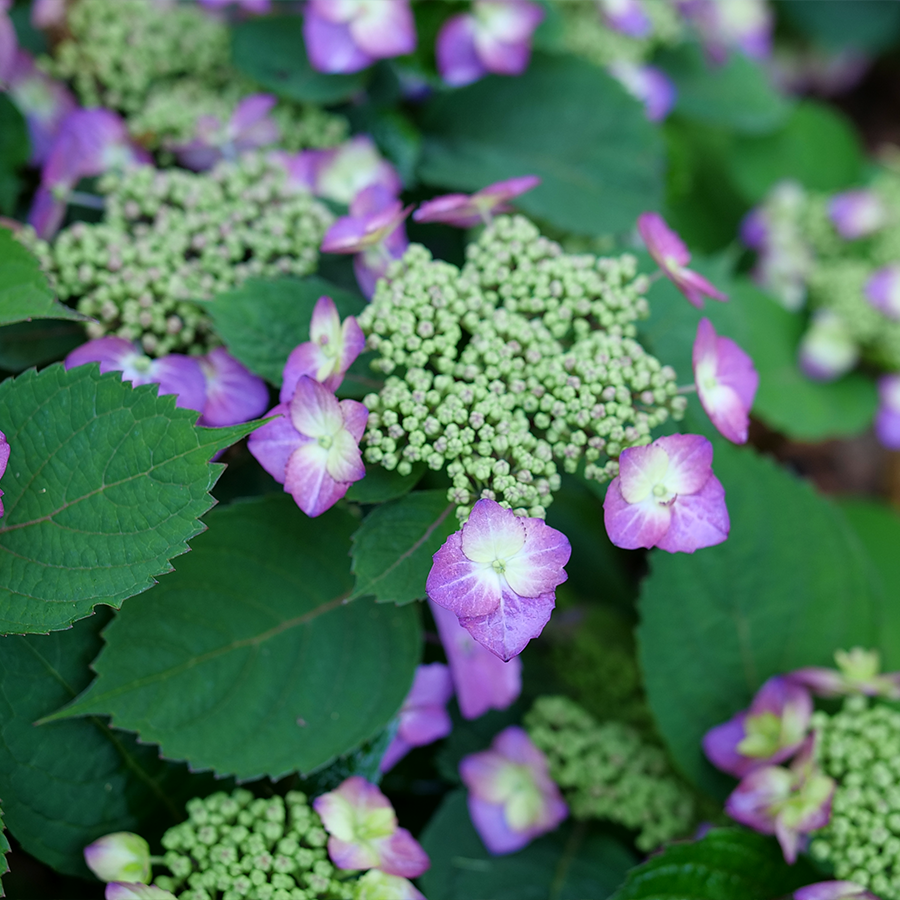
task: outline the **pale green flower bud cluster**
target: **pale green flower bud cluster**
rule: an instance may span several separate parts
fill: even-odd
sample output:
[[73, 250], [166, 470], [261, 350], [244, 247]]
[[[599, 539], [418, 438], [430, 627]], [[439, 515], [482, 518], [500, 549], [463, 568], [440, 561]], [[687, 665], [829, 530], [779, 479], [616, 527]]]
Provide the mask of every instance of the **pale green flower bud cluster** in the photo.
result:
[[525, 718], [524, 724], [534, 744], [547, 755], [550, 775], [563, 791], [573, 816], [578, 819], [605, 819], [639, 832], [636, 841], [637, 848], [647, 853], [665, 842], [689, 833], [694, 819], [694, 802], [690, 791], [672, 773], [663, 750], [644, 741], [636, 731], [621, 723], [613, 721], [599, 723], [575, 702], [563, 696], [539, 697]]
[[172, 875], [156, 877], [154, 884], [173, 893], [181, 900], [352, 900], [354, 889], [352, 882], [347, 882], [329, 860], [326, 847], [327, 835], [319, 817], [308, 803], [306, 795], [296, 791], [266, 799], [255, 799], [250, 791], [238, 789], [230, 795], [220, 791], [204, 799], [195, 798], [187, 804], [188, 820], [168, 830], [163, 836], [164, 864]]
[[561, 41], [567, 51], [602, 67], [618, 62], [641, 63], [648, 61], [658, 47], [679, 43], [685, 36], [685, 28], [674, 4], [653, 2], [642, 4], [642, 8], [652, 24], [652, 29], [646, 38], [629, 37], [605, 25], [597, 3], [592, 0], [568, 0], [555, 6], [561, 18]]
[[228, 67], [230, 54], [228, 29], [194, 4], [171, 4], [164, 7], [152, 0], [76, 0], [67, 11], [67, 36], [55, 49], [53, 59], [43, 59], [42, 64], [51, 75], [71, 81], [84, 106], [104, 106], [133, 113], [141, 108], [151, 87], [162, 81], [171, 81], [184, 75], [201, 75], [207, 78]]
[[824, 772], [837, 781], [829, 824], [823, 829], [814, 833], [810, 849], [813, 856], [833, 866], [836, 879], [855, 881], [884, 900], [900, 900], [900, 710], [883, 703], [871, 704], [863, 695], [847, 698], [839, 712], [832, 716], [819, 712], [814, 714], [813, 724], [819, 733], [817, 755]]
[[[224, 123], [228, 121], [241, 99], [256, 92], [256, 88], [235, 74], [225, 85], [203, 77], [183, 78], [172, 83], [164, 82], [150, 89], [143, 107], [128, 117], [128, 129], [140, 143], [149, 148], [187, 143], [195, 137], [197, 120], [202, 116], [212, 116]], [[278, 149], [294, 152], [308, 148], [325, 148], [335, 146], [345, 140], [349, 132], [349, 124], [345, 117], [325, 111], [313, 105], [302, 105], [281, 100], [269, 115], [279, 125], [280, 135], [277, 145]]]
[[463, 522], [479, 497], [494, 499], [522, 515], [542, 517], [560, 483], [558, 466], [573, 473], [583, 464], [585, 476], [602, 482], [617, 475], [619, 453], [627, 447], [649, 443], [651, 429], [684, 411], [684, 400], [676, 395], [675, 372], [647, 353], [637, 341], [635, 321], [647, 315], [646, 278], [638, 275], [634, 257], [603, 258], [566, 254], [524, 217], [499, 217], [468, 248], [464, 268], [434, 260], [423, 246], [412, 245], [379, 282], [372, 301], [358, 319], [371, 349], [379, 354], [372, 367], [388, 376], [382, 390], [365, 398], [370, 415], [364, 440], [366, 461], [406, 474], [417, 461], [435, 470], [446, 468], [453, 484], [448, 494]]
[[196, 303], [239, 285], [248, 278], [287, 275], [304, 276], [316, 270], [320, 242], [333, 217], [329, 211], [306, 191], [288, 188], [283, 170], [260, 154], [246, 154], [235, 162], [221, 163], [208, 173], [196, 174], [177, 169], [159, 170], [146, 166], [133, 168], [122, 174], [105, 176], [99, 186], [106, 195], [106, 213], [102, 224], [77, 223], [61, 232], [51, 245], [39, 241], [34, 246], [61, 300], [76, 304], [79, 311], [98, 320], [86, 327], [92, 339], [110, 334], [141, 342], [146, 353], [159, 357], [173, 351], [204, 352], [210, 340], [210, 319]]
[[883, 168], [869, 186], [893, 212], [893, 222], [866, 237], [852, 240], [840, 237], [828, 214], [829, 195], [806, 192], [797, 184], [785, 183], [773, 189], [762, 208], [769, 233], [769, 249], [762, 255], [756, 272], [762, 283], [789, 309], [796, 310], [807, 300], [810, 309], [826, 308], [838, 317], [848, 338], [859, 348], [860, 355], [868, 362], [889, 370], [900, 370], [900, 324], [872, 306], [864, 292], [867, 281], [879, 269], [900, 259], [900, 169]]

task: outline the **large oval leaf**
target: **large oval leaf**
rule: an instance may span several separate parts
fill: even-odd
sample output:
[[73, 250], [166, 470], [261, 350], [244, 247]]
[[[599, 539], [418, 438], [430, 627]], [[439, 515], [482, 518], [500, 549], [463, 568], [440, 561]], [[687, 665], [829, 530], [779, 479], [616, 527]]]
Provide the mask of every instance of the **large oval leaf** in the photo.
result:
[[421, 650], [417, 609], [377, 606], [364, 599], [346, 604], [352, 585], [347, 554], [355, 519], [337, 508], [311, 521], [286, 496], [271, 495], [213, 511], [208, 518], [209, 531], [194, 542], [193, 550], [146, 600], [128, 604], [103, 634], [107, 644], [94, 665], [98, 679], [63, 715], [109, 714], [115, 726], [137, 732], [142, 740], [159, 743], [165, 757], [187, 760], [193, 769], [210, 769], [245, 780], [264, 775], [276, 778], [294, 770], [310, 773], [372, 737], [395, 715], [410, 688]]

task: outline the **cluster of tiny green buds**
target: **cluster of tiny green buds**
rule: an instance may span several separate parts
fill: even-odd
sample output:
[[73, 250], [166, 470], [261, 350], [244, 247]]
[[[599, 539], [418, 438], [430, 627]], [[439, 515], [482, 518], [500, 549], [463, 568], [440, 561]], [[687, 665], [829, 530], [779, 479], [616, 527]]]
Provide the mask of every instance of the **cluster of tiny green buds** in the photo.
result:
[[542, 517], [560, 483], [559, 468], [574, 473], [583, 463], [585, 476], [602, 482], [618, 474], [616, 459], [624, 448], [648, 443], [652, 428], [683, 413], [685, 399], [678, 396], [674, 371], [647, 353], [637, 341], [635, 321], [647, 315], [646, 278], [637, 274], [634, 257], [603, 258], [566, 254], [525, 217], [498, 217], [469, 248], [463, 269], [433, 259], [424, 246], [412, 245], [402, 259], [393, 263], [358, 321], [377, 356], [372, 367], [388, 376], [381, 391], [364, 399], [370, 413], [365, 439], [365, 460], [405, 474], [419, 461], [436, 470], [445, 468], [453, 483], [448, 495], [463, 522], [478, 498], [494, 499], [522, 515]]
[[810, 849], [812, 856], [833, 866], [836, 878], [855, 881], [885, 900], [900, 900], [900, 710], [883, 703], [870, 701], [862, 696], [852, 696], [845, 701], [841, 710], [832, 716], [820, 711], [814, 714], [813, 725], [818, 731], [817, 755], [824, 771], [837, 782], [828, 826], [814, 833]]
[[193, 300], [209, 299], [244, 282], [247, 278], [283, 275], [303, 276], [315, 271], [321, 238], [332, 220], [332, 214], [306, 191], [288, 188], [284, 171], [260, 154], [248, 154], [233, 162], [223, 162], [208, 173], [196, 174], [177, 169], [159, 170], [146, 166], [133, 168], [122, 174], [105, 176], [99, 184], [106, 197], [105, 219], [100, 224], [77, 223], [61, 232], [51, 244], [32, 242], [60, 298], [96, 320], [86, 328], [91, 339], [111, 334], [141, 343], [145, 352], [157, 357], [173, 351], [204, 353], [211, 339], [209, 317]]
[[525, 726], [534, 744], [546, 754], [551, 776], [563, 791], [574, 817], [580, 819], [605, 819], [639, 832], [635, 842], [640, 851], [649, 852], [666, 841], [688, 834], [694, 819], [694, 803], [691, 793], [672, 773], [663, 750], [644, 741], [636, 731], [621, 723], [613, 721], [599, 723], [575, 702], [563, 696], [545, 696], [538, 699], [525, 718]]
[[166, 851], [163, 860], [171, 875], [158, 876], [154, 882], [159, 888], [172, 892], [181, 900], [352, 900], [355, 888], [329, 861], [326, 846], [328, 837], [319, 817], [308, 803], [306, 795], [296, 791], [266, 799], [255, 799], [250, 791], [239, 789], [229, 795], [221, 791], [203, 799], [195, 798], [187, 804], [188, 820], [168, 830], [161, 840]]
[[228, 68], [230, 52], [227, 26], [208, 16], [197, 4], [160, 4], [150, 0], [78, 0], [67, 9], [67, 36], [55, 49], [53, 58], [41, 60], [49, 74], [71, 81], [84, 107], [103, 106], [133, 113], [142, 107], [150, 88], [159, 82], [187, 75], [203, 75], [208, 78], [213, 73]]

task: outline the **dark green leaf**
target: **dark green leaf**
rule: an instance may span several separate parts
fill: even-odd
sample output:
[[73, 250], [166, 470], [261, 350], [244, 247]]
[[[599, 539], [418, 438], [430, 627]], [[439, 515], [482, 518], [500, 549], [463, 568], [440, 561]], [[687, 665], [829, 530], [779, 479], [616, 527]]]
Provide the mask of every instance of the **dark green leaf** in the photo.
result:
[[20, 243], [16, 240], [8, 229], [0, 227], [0, 325], [40, 318], [82, 320], [87, 317], [57, 302], [46, 278], [42, 271], [36, 258]]
[[37, 320], [29, 322], [20, 322], [0, 327], [0, 368], [17, 373], [33, 366], [42, 365], [62, 358], [86, 340], [83, 327], [79, 323], [62, 321]]
[[746, 900], [768, 900], [789, 895], [798, 888], [823, 878], [803, 859], [793, 866], [787, 864], [775, 839], [744, 830], [732, 829], [714, 829], [698, 842], [671, 845], [628, 873], [625, 883], [611, 900]]
[[857, 434], [870, 426], [877, 404], [877, 393], [873, 380], [859, 373], [852, 373], [833, 383], [815, 382], [805, 376], [796, 364], [797, 347], [804, 328], [803, 318], [784, 309], [745, 279], [729, 281], [724, 266], [697, 260], [690, 264], [731, 296], [728, 303], [708, 301], [699, 315], [665, 278], [653, 285], [650, 294], [651, 318], [641, 329], [658, 357], [675, 368], [683, 384], [692, 383], [691, 351], [700, 315], [708, 317], [719, 333], [736, 341], [752, 358], [760, 376], [760, 383], [752, 413], [771, 427], [795, 439], [814, 441]]
[[236, 68], [265, 88], [291, 100], [328, 105], [348, 99], [361, 90], [368, 76], [366, 71], [350, 74], [325, 74], [312, 69], [306, 53], [302, 17], [293, 15], [246, 19], [233, 29], [232, 60]]
[[[0, 819], [0, 878], [9, 871], [9, 865], [5, 855], [10, 852], [10, 846], [4, 832], [4, 825], [1, 817]], [[2, 883], [0, 883], [0, 897], [6, 897], [5, 893], [3, 889]]]
[[34, 369], [0, 384], [0, 424], [12, 451], [2, 483], [5, 514], [0, 521], [0, 632], [44, 632], [68, 627], [74, 621], [90, 614], [97, 603], [118, 607], [124, 599], [152, 587], [157, 576], [171, 570], [170, 559], [188, 550], [187, 541], [204, 529], [198, 518], [214, 504], [208, 492], [223, 467], [208, 463], [213, 455], [255, 429], [257, 423], [218, 429], [196, 428], [197, 412], [176, 407], [173, 395], [158, 397], [156, 384], [133, 389], [115, 373], [100, 374], [95, 364], [67, 370], [57, 364], [37, 373]]
[[541, 185], [515, 201], [523, 210], [563, 229], [589, 235], [629, 230], [642, 211], [659, 207], [662, 188], [662, 145], [656, 130], [646, 120], [641, 106], [599, 68], [570, 57], [547, 57], [536, 53], [526, 73], [516, 78], [490, 76], [464, 88], [437, 96], [426, 108], [424, 120], [425, 144], [419, 175], [424, 182], [444, 188], [473, 191], [500, 180], [531, 174], [542, 177]]
[[422, 843], [431, 860], [431, 867], [420, 880], [422, 889], [429, 900], [584, 900], [604, 900], [619, 886], [636, 859], [627, 849], [609, 837], [591, 832], [584, 823], [566, 823], [556, 831], [534, 841], [517, 853], [497, 857], [488, 853], [471, 824], [464, 791], [455, 791], [447, 796], [423, 832]]
[[[18, 173], [28, 161], [29, 153], [29, 142], [26, 125], [23, 116], [6, 95], [0, 94], [0, 213], [11, 216], [15, 211], [16, 202], [22, 185]], [[0, 250], [0, 260], [4, 252]]]
[[166, 758], [186, 759], [194, 770], [210, 769], [245, 780], [264, 775], [276, 778], [295, 770], [311, 772], [373, 737], [396, 714], [411, 685], [421, 652], [417, 610], [380, 607], [365, 601], [347, 602], [351, 585], [346, 552], [355, 519], [337, 508], [312, 521], [286, 496], [270, 495], [215, 510], [208, 517], [209, 530], [193, 542], [192, 551], [144, 602], [128, 603], [103, 634], [107, 644], [94, 664], [98, 677], [85, 694], [60, 715], [109, 714], [115, 726], [137, 732], [141, 740], [159, 743]]
[[[333, 299], [342, 318], [360, 313], [366, 302], [360, 295], [343, 290], [320, 278], [314, 276], [304, 279], [284, 278], [246, 281], [240, 288], [219, 295], [206, 305], [213, 318], [217, 332], [225, 342], [230, 352], [252, 371], [276, 385], [282, 384], [282, 372], [290, 352], [299, 344], [308, 341], [311, 316], [317, 300], [324, 295]], [[368, 390], [377, 389], [377, 383], [373, 381]], [[352, 380], [349, 372], [344, 381]]]
[[752, 62], [740, 53], [732, 53], [723, 65], [715, 65], [708, 61], [700, 47], [690, 44], [666, 51], [659, 56], [658, 63], [672, 79], [677, 89], [676, 113], [704, 122], [726, 126], [737, 131], [753, 134], [769, 132], [781, 126], [786, 120], [792, 109], [791, 102], [782, 97], [771, 84], [768, 74], [761, 64]]
[[366, 504], [382, 503], [402, 496], [414, 488], [422, 476], [425, 470], [424, 464], [414, 464], [412, 473], [407, 476], [402, 476], [395, 470], [387, 470], [379, 465], [369, 465], [366, 469], [365, 477], [359, 481], [352, 484], [345, 497], [350, 501]]
[[728, 158], [733, 179], [749, 203], [759, 202], [776, 182], [790, 178], [815, 191], [833, 191], [858, 182], [861, 178], [864, 162], [863, 148], [852, 124], [832, 107], [809, 100], [798, 105], [782, 130], [770, 135], [748, 136], [737, 142]]
[[405, 604], [424, 597], [426, 579], [431, 568], [433, 555], [459, 525], [452, 503], [448, 503], [445, 490], [432, 490], [416, 492], [378, 507], [369, 514], [353, 536], [352, 570], [357, 578], [353, 595], [359, 597], [373, 595], [377, 602]]
[[650, 576], [644, 582], [640, 602], [639, 651], [648, 698], [662, 736], [683, 773], [705, 790], [722, 795], [734, 784], [705, 761], [699, 744], [704, 733], [748, 705], [753, 694], [766, 678], [804, 665], [829, 665], [834, 649], [856, 645], [877, 646], [880, 606], [869, 560], [840, 510], [803, 482], [747, 448], [736, 448], [722, 440], [715, 442], [713, 469], [725, 488], [732, 533], [724, 543], [692, 554], [652, 552]]
[[99, 625], [106, 617], [96, 616], [67, 631], [44, 635], [0, 637], [0, 777], [6, 825], [26, 851], [61, 872], [88, 876], [82, 854], [84, 846], [103, 834], [123, 830], [135, 830], [158, 812], [169, 826], [180, 820], [184, 782], [191, 783], [185, 768], [160, 761], [157, 748], [138, 744], [131, 735], [111, 730], [102, 720], [94, 718], [35, 726], [35, 721], [72, 699], [91, 679], [89, 664], [100, 648]]
[[872, 53], [877, 53], [888, 48], [900, 35], [900, 8], [894, 3], [886, 3], [880, 0], [782, 0], [780, 7], [787, 19], [805, 35], [834, 50], [852, 49]]

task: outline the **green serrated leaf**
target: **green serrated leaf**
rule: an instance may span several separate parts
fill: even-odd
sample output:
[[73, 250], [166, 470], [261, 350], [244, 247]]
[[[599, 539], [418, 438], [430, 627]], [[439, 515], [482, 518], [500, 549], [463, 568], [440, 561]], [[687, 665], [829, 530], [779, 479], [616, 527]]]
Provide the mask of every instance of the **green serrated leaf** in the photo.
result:
[[28, 853], [66, 874], [89, 876], [82, 853], [85, 846], [101, 835], [122, 830], [143, 830], [149, 820], [160, 816], [165, 828], [183, 818], [181, 805], [198, 786], [184, 768], [160, 761], [157, 747], [139, 745], [131, 735], [111, 730], [101, 719], [93, 718], [35, 726], [35, 721], [69, 701], [92, 679], [89, 664], [102, 645], [98, 633], [105, 616], [95, 616], [67, 631], [44, 635], [0, 637], [0, 789], [7, 828]]
[[355, 518], [336, 508], [313, 520], [302, 514], [288, 497], [270, 495], [214, 510], [208, 517], [209, 530], [193, 542], [191, 553], [179, 560], [176, 571], [154, 590], [151, 602], [127, 604], [103, 634], [107, 645], [93, 665], [98, 677], [85, 694], [59, 715], [109, 714], [115, 726], [137, 732], [141, 740], [159, 743], [165, 757], [188, 760], [193, 770], [210, 769], [245, 780], [265, 775], [276, 778], [293, 771], [311, 772], [372, 738], [397, 712], [410, 687], [421, 652], [417, 610], [379, 607], [363, 600], [347, 604], [351, 583], [346, 554]]
[[593, 832], [585, 823], [566, 823], [554, 832], [532, 842], [523, 851], [503, 856], [492, 856], [484, 847], [471, 822], [466, 803], [466, 791], [458, 790], [448, 795], [423, 832], [421, 842], [431, 861], [431, 867], [420, 879], [423, 892], [431, 900], [579, 900], [607, 898], [622, 881], [635, 860], [631, 852], [610, 837]]
[[187, 542], [204, 528], [199, 519], [214, 503], [208, 492], [223, 469], [208, 462], [214, 454], [252, 431], [259, 422], [212, 430], [194, 426], [198, 413], [176, 407], [173, 395], [158, 397], [156, 384], [134, 389], [113, 372], [101, 376], [97, 364], [67, 370], [56, 364], [39, 373], [33, 370], [0, 383], [0, 426], [12, 448], [3, 481], [5, 515], [0, 520], [0, 633], [34, 633], [65, 628], [100, 604], [118, 607], [123, 600], [154, 585], [156, 576], [171, 570], [170, 559], [188, 550]]
[[677, 88], [676, 113], [707, 123], [727, 126], [736, 131], [751, 134], [770, 132], [780, 127], [787, 119], [792, 109], [792, 102], [784, 97], [772, 86], [770, 77], [761, 64], [752, 61], [739, 53], [730, 53], [727, 62], [720, 65], [712, 65], [701, 48], [695, 44], [686, 44], [662, 52], [656, 61], [672, 80]]
[[830, 665], [835, 648], [878, 645], [880, 603], [869, 560], [839, 509], [813, 488], [752, 451], [715, 440], [713, 469], [725, 488], [732, 531], [725, 543], [690, 554], [651, 553], [651, 573], [644, 582], [640, 600], [639, 653], [648, 699], [659, 729], [679, 767], [695, 784], [721, 797], [735, 785], [706, 761], [700, 748], [704, 732], [748, 706], [753, 694], [767, 677], [807, 665]]
[[[803, 375], [797, 364], [797, 349], [804, 326], [802, 317], [789, 312], [744, 278], [729, 279], [723, 260], [697, 260], [691, 264], [729, 294], [728, 303], [707, 302], [702, 314], [710, 319], [718, 333], [733, 340], [752, 357], [761, 378], [752, 413], [771, 427], [798, 440], [814, 441], [857, 434], [870, 426], [877, 404], [877, 393], [874, 380], [860, 373], [852, 373], [833, 383], [816, 382]], [[657, 357], [675, 368], [683, 384], [692, 382], [691, 351], [697, 330], [698, 314], [668, 280], [660, 279], [649, 291], [651, 318], [640, 329]]]
[[35, 318], [64, 319], [83, 321], [87, 318], [75, 310], [58, 303], [36, 258], [20, 243], [14, 238], [11, 230], [0, 227], [0, 325], [30, 320]]
[[369, 73], [365, 70], [351, 74], [324, 74], [312, 68], [306, 54], [302, 18], [294, 15], [247, 19], [232, 29], [232, 62], [238, 70], [264, 87], [285, 98], [297, 101], [327, 105], [347, 100], [360, 91], [365, 84]]
[[[315, 304], [322, 295], [333, 298], [341, 318], [357, 314], [365, 307], [365, 300], [359, 294], [346, 291], [319, 277], [313, 276], [306, 278], [251, 279], [236, 289], [219, 295], [206, 306], [213, 318], [217, 333], [222, 337], [231, 353], [252, 371], [276, 385], [281, 386], [283, 368], [291, 351], [299, 344], [309, 340], [310, 321]], [[345, 382], [352, 381], [359, 370], [355, 364], [345, 378]], [[365, 392], [377, 390], [380, 384], [372, 379]], [[359, 374], [365, 375], [365, 368]]]
[[777, 897], [786, 897], [798, 888], [823, 878], [803, 858], [794, 865], [788, 865], [775, 839], [744, 830], [730, 828], [713, 830], [697, 842], [672, 844], [629, 872], [625, 883], [610, 900], [752, 900], [772, 900]]
[[360, 597], [371, 595], [380, 603], [406, 604], [425, 596], [425, 583], [432, 564], [432, 556], [458, 527], [453, 503], [448, 503], [445, 490], [418, 491], [372, 510], [353, 536], [352, 571], [357, 576], [353, 596]]
[[469, 86], [436, 96], [426, 107], [423, 127], [425, 138], [419, 176], [427, 184], [473, 192], [495, 181], [531, 174], [541, 176], [542, 184], [515, 201], [518, 207], [560, 228], [589, 235], [630, 230], [640, 212], [661, 206], [663, 154], [658, 131], [646, 120], [642, 108], [621, 86], [599, 68], [581, 60], [535, 54], [527, 71], [517, 78], [490, 75]]

